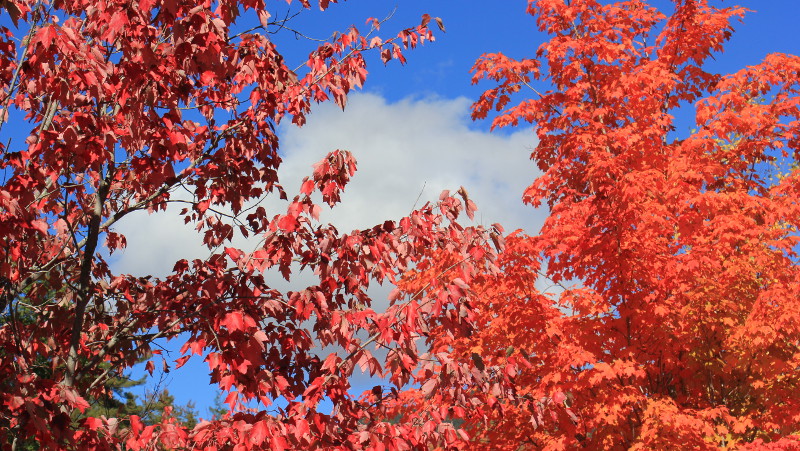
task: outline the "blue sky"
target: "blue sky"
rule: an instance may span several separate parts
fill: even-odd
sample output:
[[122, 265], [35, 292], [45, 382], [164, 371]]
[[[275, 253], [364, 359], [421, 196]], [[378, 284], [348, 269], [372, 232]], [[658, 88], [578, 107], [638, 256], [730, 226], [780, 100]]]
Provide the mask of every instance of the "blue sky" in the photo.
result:
[[[384, 25], [385, 34], [418, 22], [420, 16], [425, 13], [443, 18], [447, 33], [436, 32], [437, 41], [409, 53], [407, 65], [389, 64], [386, 68], [375, 58], [370, 61], [370, 77], [365, 87], [366, 91], [379, 93], [391, 101], [413, 96], [435, 95], [450, 98], [465, 96], [473, 100], [482, 92], [482, 86], [471, 86], [469, 69], [481, 54], [488, 52], [501, 52], [513, 57], [530, 57], [547, 37], [536, 29], [534, 19], [524, 13], [527, 3], [523, 0], [508, 0], [491, 2], [474, 0], [421, 0], [398, 1], [350, 0], [340, 4], [334, 4], [325, 12], [312, 11], [297, 18], [297, 27], [311, 36], [326, 37], [333, 31], [354, 24], [363, 32], [365, 17], [384, 17], [395, 9], [394, 17]], [[712, 67], [720, 72], [731, 72], [744, 66], [759, 63], [767, 53], [780, 52], [797, 54], [800, 47], [800, 35], [797, 30], [796, 19], [800, 10], [800, 3], [793, 0], [746, 0], [738, 1], [716, 2], [725, 6], [740, 5], [755, 11], [747, 15], [743, 24], [735, 23], [735, 32], [724, 55], [717, 55]], [[672, 2], [664, 0], [650, 2], [665, 12], [671, 9]]]

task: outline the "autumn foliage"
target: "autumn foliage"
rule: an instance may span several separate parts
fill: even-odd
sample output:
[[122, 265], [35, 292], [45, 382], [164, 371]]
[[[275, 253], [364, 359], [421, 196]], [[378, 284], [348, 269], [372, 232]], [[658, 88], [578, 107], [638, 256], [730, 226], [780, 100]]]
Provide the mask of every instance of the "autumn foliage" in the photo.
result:
[[[281, 53], [280, 32], [292, 33], [290, 18], [273, 14], [264, 1], [110, 0], [0, 1], [0, 219], [0, 444], [3, 448], [80, 449], [708, 449], [800, 449], [800, 274], [797, 263], [800, 184], [800, 57], [778, 54], [727, 76], [707, 68], [747, 10], [706, 0], [676, 0], [662, 12], [643, 1], [531, 0], [527, 10], [551, 37], [530, 59], [514, 60], [500, 53], [485, 55], [474, 65], [474, 81], [492, 85], [473, 106], [474, 119], [491, 118], [493, 128], [532, 124], [539, 140], [531, 156], [541, 173], [523, 194], [527, 203], [550, 209], [539, 235], [459, 223], [476, 209], [463, 187], [394, 221], [347, 233], [317, 221], [322, 208], [335, 207], [357, 164], [350, 152], [331, 149], [293, 194], [280, 185], [279, 122], [303, 125], [313, 103], [330, 101], [344, 107], [349, 92], [365, 83], [367, 59], [404, 61], [404, 51], [431, 39], [439, 20], [425, 15], [419, 25], [380, 38], [381, 20], [338, 33], [303, 56]], [[87, 416], [91, 400], [109, 398], [109, 385], [139, 361], [151, 375], [157, 367], [177, 369], [192, 357], [207, 362], [211, 381], [227, 394], [229, 413], [189, 428], [166, 408], [159, 421]], [[184, 221], [193, 224], [209, 251], [209, 258], [177, 261], [166, 277], [137, 277], [116, 273], [108, 258], [127, 244], [115, 227], [136, 211], [158, 212], [180, 202]], [[350, 381], [357, 370], [381, 376], [385, 383], [356, 396]], [[387, 309], [377, 309], [367, 290], [377, 283], [396, 284]], [[160, 355], [158, 339], [182, 340], [181, 357]], [[298, 286], [290, 292], [279, 291], [268, 280], [281, 276]], [[280, 210], [269, 210], [260, 203], [266, 196], [285, 200]], [[689, 112], [695, 113], [691, 131], [678, 123]], [[232, 243], [250, 237], [249, 248]]]
[[[264, 1], [141, 0], [136, 2], [68, 0], [64, 1], [5, 0], [0, 2], [5, 27], [0, 28], [1, 155], [0, 221], [0, 447], [36, 446], [42, 449], [227, 449], [406, 448], [444, 446], [458, 439], [452, 424], [430, 416], [415, 424], [386, 422], [386, 402], [398, 393], [380, 385], [363, 398], [350, 394], [353, 369], [380, 374], [401, 388], [417, 370], [423, 344], [416, 340], [430, 328], [470, 330], [475, 314], [463, 303], [463, 288], [479, 270], [473, 262], [495, 254], [488, 229], [460, 226], [456, 218], [475, 209], [467, 196], [444, 196], [401, 219], [346, 233], [316, 221], [323, 204], [334, 207], [357, 165], [349, 151], [334, 150], [313, 168], [298, 193], [287, 193], [279, 183], [278, 122], [302, 125], [313, 103], [331, 101], [344, 107], [348, 92], [364, 84], [368, 54], [384, 62], [404, 59], [403, 51], [434, 38], [430, 27], [442, 22], [424, 15], [420, 24], [383, 39], [376, 34], [383, 21], [368, 20], [365, 34], [355, 28], [340, 32], [305, 56], [281, 54], [276, 38], [283, 30], [293, 36], [289, 16], [272, 16]], [[145, 370], [180, 367], [192, 356], [208, 363], [210, 381], [226, 392], [231, 414], [188, 428], [167, 410], [160, 423], [149, 425], [134, 415], [129, 418], [85, 417], [89, 402], [109, 395], [106, 382], [145, 358]], [[136, 277], [115, 273], [107, 258], [127, 244], [114, 227], [135, 211], [159, 212], [175, 201], [183, 204], [182, 218], [195, 226], [209, 250], [209, 258], [176, 261], [172, 273], [162, 277]], [[387, 310], [375, 311], [366, 291], [371, 284], [390, 282], [427, 257], [432, 248], [459, 255], [460, 281], [440, 281], [428, 287], [431, 295], [397, 299]], [[264, 274], [291, 279], [300, 271], [313, 275], [311, 283], [284, 293], [272, 287]], [[180, 358], [166, 358], [153, 343], [166, 338], [184, 341]], [[260, 202], [266, 195], [286, 199], [282, 211], [267, 211]], [[244, 250], [231, 244], [236, 236], [257, 237]], [[392, 350], [376, 357], [370, 351], [378, 346]], [[315, 6], [325, 10], [330, 2], [322, 0]]]
[[[472, 286], [479, 325], [472, 337], [453, 337], [441, 328], [434, 349], [453, 349], [450, 358], [472, 362], [484, 382], [473, 387], [476, 409], [448, 412], [472, 438], [464, 447], [525, 449], [800, 449], [800, 273], [798, 265], [800, 110], [800, 56], [771, 54], [760, 64], [721, 76], [706, 68], [712, 55], [719, 52], [746, 10], [739, 7], [719, 7], [706, 0], [675, 1], [666, 15], [643, 1], [533, 0], [528, 9], [540, 29], [552, 36], [531, 59], [515, 60], [498, 53], [483, 56], [474, 67], [475, 80], [494, 85], [473, 105], [474, 118], [492, 117], [494, 128], [533, 123], [539, 142], [531, 156], [542, 173], [523, 194], [527, 203], [550, 208], [549, 216], [538, 236], [511, 235], [497, 263], [502, 272], [478, 278]], [[422, 389], [406, 394], [398, 412], [458, 404], [460, 394], [442, 386], [436, 391]], [[412, 293], [459, 258], [445, 253], [405, 276], [402, 287]], [[691, 131], [675, 124], [692, 108], [696, 124]]]

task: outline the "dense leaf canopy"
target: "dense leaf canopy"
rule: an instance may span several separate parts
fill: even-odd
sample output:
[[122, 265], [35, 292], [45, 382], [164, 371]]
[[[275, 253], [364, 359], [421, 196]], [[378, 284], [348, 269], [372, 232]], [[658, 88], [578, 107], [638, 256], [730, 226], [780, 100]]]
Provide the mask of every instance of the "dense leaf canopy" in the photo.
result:
[[[539, 141], [530, 157], [542, 173], [522, 195], [527, 203], [550, 209], [539, 235], [505, 234], [500, 226], [464, 226], [477, 208], [463, 187], [404, 216], [347, 234], [318, 220], [322, 208], [335, 208], [357, 165], [349, 151], [334, 149], [313, 167], [296, 194], [281, 186], [278, 123], [304, 124], [314, 102], [333, 102], [344, 109], [348, 93], [365, 83], [367, 59], [404, 61], [405, 51], [431, 39], [440, 19], [425, 15], [419, 25], [379, 38], [382, 20], [341, 31], [303, 56], [282, 53], [279, 34], [291, 31], [290, 17], [277, 16], [262, 0], [191, 2], [186, 0], [90, 1], [0, 0], [0, 13], [11, 20], [0, 31], [0, 435], [3, 448], [82, 449], [535, 449], [800, 448], [800, 272], [797, 263], [800, 181], [800, 57], [778, 53], [728, 76], [711, 73], [706, 62], [722, 50], [744, 8], [718, 6], [712, 0], [674, 0], [671, 11], [660, 11], [644, 1], [530, 0], [527, 11], [550, 37], [531, 58], [515, 60], [500, 53], [483, 55], [474, 66], [474, 81], [491, 85], [472, 107], [474, 119], [491, 118], [493, 128], [533, 124]], [[116, 273], [107, 258], [127, 244], [115, 227], [136, 211], [158, 212], [178, 203], [209, 251], [206, 259], [178, 260], [169, 275], [140, 277]], [[165, 394], [156, 413], [144, 415], [113, 401], [113, 390], [132, 365], [144, 361], [146, 371], [178, 368], [194, 355], [208, 363], [210, 381], [226, 393], [227, 412], [197, 424]], [[359, 396], [353, 395], [352, 374], [360, 369], [385, 381]], [[395, 284], [388, 308], [377, 308], [367, 291], [377, 283]], [[183, 342], [177, 362], [160, 354], [156, 339]], [[676, 119], [692, 108], [696, 126], [691, 132], [676, 129]], [[293, 281], [293, 291], [278, 291], [271, 276]]]

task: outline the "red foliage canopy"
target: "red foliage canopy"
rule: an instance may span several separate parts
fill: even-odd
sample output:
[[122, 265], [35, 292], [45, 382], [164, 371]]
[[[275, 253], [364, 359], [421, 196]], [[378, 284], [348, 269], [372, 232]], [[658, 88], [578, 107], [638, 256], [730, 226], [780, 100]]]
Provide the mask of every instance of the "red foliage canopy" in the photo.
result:
[[[279, 183], [278, 121], [302, 125], [312, 103], [332, 100], [343, 107], [350, 89], [361, 86], [366, 76], [365, 52], [375, 52], [385, 61], [403, 58], [402, 51], [432, 38], [430, 18], [386, 41], [374, 35], [382, 22], [370, 19], [367, 35], [352, 27], [320, 45], [294, 70], [269, 36], [288, 24], [272, 17], [263, 0], [199, 2], [184, 0], [97, 1], [75, 0], [2, 0], [0, 10], [11, 17], [20, 36], [0, 27], [0, 86], [4, 134], [24, 116], [32, 128], [26, 139], [0, 143], [0, 277], [2, 281], [0, 339], [0, 441], [4, 447], [35, 439], [42, 448], [98, 448], [287, 449], [387, 447], [397, 449], [452, 443], [456, 438], [452, 426], [433, 416], [411, 425], [380, 421], [393, 391], [376, 386], [369, 397], [356, 399], [347, 393], [355, 366], [386, 376], [400, 386], [410, 379], [422, 352], [416, 340], [432, 327], [469, 331], [474, 316], [461, 297], [460, 282], [433, 283], [430, 295], [398, 300], [384, 312], [375, 312], [366, 291], [371, 283], [392, 281], [437, 248], [460, 256], [459, 277], [467, 283], [476, 271], [474, 260], [493, 256], [486, 229], [461, 227], [456, 220], [470, 201], [445, 195], [404, 218], [346, 234], [316, 221], [320, 208], [314, 197], [333, 207], [356, 167], [353, 155], [338, 149], [319, 162], [291, 201]], [[234, 415], [187, 430], [167, 416], [160, 425], [143, 425], [140, 419], [80, 418], [89, 400], [102, 395], [105, 380], [146, 357], [151, 372], [158, 357], [153, 340], [188, 336], [176, 368], [194, 354], [206, 356], [212, 382], [229, 391]], [[115, 273], [104, 257], [127, 244], [114, 226], [136, 210], [165, 210], [179, 188], [191, 193], [190, 205], [181, 215], [196, 226], [211, 254], [207, 259], [179, 260], [169, 276], [141, 278]], [[316, 282], [285, 294], [269, 286], [263, 271], [279, 271], [287, 280], [301, 267], [314, 273]], [[288, 199], [287, 211], [269, 212], [255, 202], [268, 194]], [[261, 237], [254, 249], [238, 249], [229, 243], [237, 235]], [[380, 360], [370, 353], [370, 343], [393, 350]], [[278, 397], [287, 401], [274, 415], [266, 410]], [[319, 349], [329, 344], [344, 350], [319, 357]], [[334, 405], [330, 414], [317, 409], [323, 399]]]

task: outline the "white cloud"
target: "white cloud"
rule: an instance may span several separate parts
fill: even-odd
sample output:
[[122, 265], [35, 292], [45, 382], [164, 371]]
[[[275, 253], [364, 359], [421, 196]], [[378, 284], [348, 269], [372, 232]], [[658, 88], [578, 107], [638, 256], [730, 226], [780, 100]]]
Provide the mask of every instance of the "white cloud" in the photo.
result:
[[[295, 188], [301, 176], [309, 172], [311, 165], [330, 151], [338, 148], [350, 150], [358, 161], [358, 171], [345, 192], [342, 203], [324, 217], [344, 230], [371, 226], [384, 220], [398, 218], [409, 212], [422, 191], [421, 202], [437, 199], [443, 189], [455, 190], [463, 185], [480, 208], [476, 220], [485, 224], [500, 222], [509, 230], [523, 228], [533, 232], [539, 225], [537, 212], [520, 201], [524, 188], [532, 182], [537, 173], [534, 165], [528, 158], [536, 137], [529, 128], [509, 135], [496, 134], [470, 129], [468, 114], [469, 100], [462, 98], [452, 100], [431, 98], [408, 99], [392, 104], [374, 94], [358, 94], [351, 97], [347, 109], [343, 112], [332, 105], [323, 105], [316, 109], [304, 128], [284, 127], [282, 146], [286, 153], [283, 176], [288, 188]], [[287, 175], [297, 180], [294, 184], [288, 183]]]
[[[509, 231], [521, 228], [532, 234], [538, 230], [546, 212], [523, 205], [520, 199], [524, 189], [539, 174], [529, 158], [530, 150], [536, 143], [532, 129], [521, 129], [511, 134], [490, 133], [470, 128], [469, 101], [465, 99], [420, 98], [388, 103], [379, 95], [359, 93], [351, 96], [345, 112], [330, 104], [318, 105], [303, 128], [287, 125], [281, 127], [281, 151], [285, 159], [278, 174], [290, 197], [298, 190], [301, 178], [311, 174], [311, 166], [334, 149], [346, 149], [353, 153], [358, 162], [358, 170], [342, 198], [342, 203], [331, 210], [324, 208], [321, 220], [335, 225], [342, 231], [371, 226], [389, 219], [397, 219], [408, 213], [420, 197], [417, 207], [428, 200], [436, 200], [441, 190], [464, 186], [478, 206], [476, 221], [486, 225], [499, 222]], [[134, 213], [120, 221], [115, 230], [126, 235], [129, 247], [112, 257], [113, 270], [119, 273], [162, 276], [170, 272], [175, 262], [182, 258], [201, 258], [208, 255], [192, 225], [185, 225], [177, 213], [179, 205], [157, 214]], [[281, 208], [275, 203], [269, 203], [275, 208]]]

